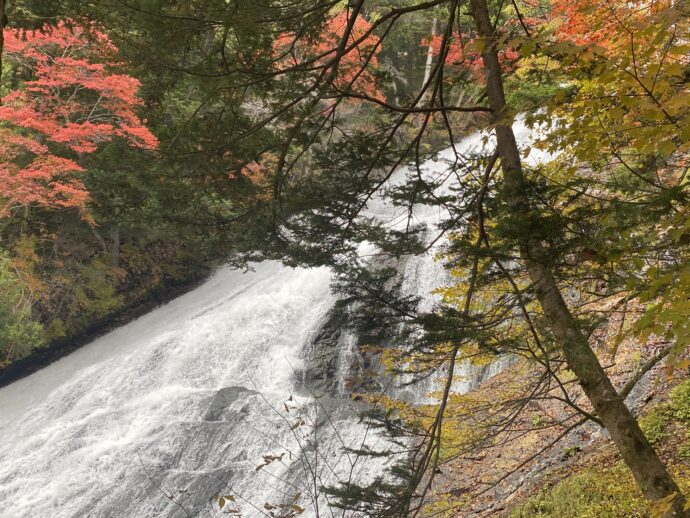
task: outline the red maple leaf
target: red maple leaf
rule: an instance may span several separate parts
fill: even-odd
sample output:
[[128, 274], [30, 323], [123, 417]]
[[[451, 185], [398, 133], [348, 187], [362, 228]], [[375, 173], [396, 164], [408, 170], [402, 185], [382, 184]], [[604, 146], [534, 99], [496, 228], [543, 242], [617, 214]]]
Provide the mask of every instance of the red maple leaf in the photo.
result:
[[85, 171], [77, 162], [80, 155], [96, 152], [102, 143], [121, 138], [131, 146], [151, 150], [158, 146], [158, 141], [134, 111], [143, 103], [137, 95], [140, 84], [138, 80], [117, 70], [122, 66], [117, 60], [117, 49], [106, 35], [91, 25], [83, 25], [70, 20], [35, 31], [4, 29], [6, 61], [22, 76], [29, 78], [4, 97], [0, 106], [0, 214], [7, 214], [13, 207], [32, 204], [50, 207], [76, 208], [86, 217], [88, 192], [78, 177]]
[[[355, 19], [345, 46], [345, 52], [332, 68], [336, 72], [331, 84], [338, 90], [383, 100], [383, 95], [380, 90], [373, 72], [378, 68], [377, 56], [380, 49], [379, 38], [370, 32], [372, 25], [361, 15]], [[342, 9], [339, 13], [327, 19], [320, 32], [315, 35], [296, 35], [292, 33], [283, 34], [276, 39], [273, 49], [277, 68], [283, 70], [308, 64], [320, 73], [320, 68], [330, 64], [337, 56], [338, 49], [350, 21], [350, 12]]]

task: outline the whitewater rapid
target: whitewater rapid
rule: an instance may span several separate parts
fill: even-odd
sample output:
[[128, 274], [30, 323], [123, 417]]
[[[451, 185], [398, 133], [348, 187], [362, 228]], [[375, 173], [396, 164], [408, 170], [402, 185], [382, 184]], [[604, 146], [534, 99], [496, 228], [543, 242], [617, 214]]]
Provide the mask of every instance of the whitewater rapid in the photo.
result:
[[[197, 289], [100, 338], [51, 365], [0, 390], [0, 518], [47, 516], [54, 518], [171, 518], [221, 515], [218, 496], [225, 497], [223, 511], [236, 511], [246, 518], [294, 513], [304, 516], [352, 516], [330, 508], [317, 487], [345, 482], [368, 482], [383, 469], [385, 461], [360, 460], [344, 452], [342, 448], [377, 447], [383, 441], [357, 419], [358, 408], [342, 386], [357, 345], [354, 336], [342, 331], [332, 374], [340, 391], [322, 397], [313, 393], [305, 381], [328, 320], [337, 298], [331, 291], [332, 274], [327, 268], [289, 268], [273, 261], [254, 265], [250, 273], [222, 268]], [[429, 293], [446, 280], [446, 272], [434, 259], [435, 247], [424, 256], [409, 258], [402, 267], [404, 293], [421, 295], [426, 310], [437, 300]], [[368, 210], [395, 225], [401, 218], [389, 204], [375, 199]], [[423, 167], [442, 175], [453, 155], [448, 149]], [[443, 216], [436, 207], [418, 207], [417, 222], [432, 224]], [[468, 368], [459, 391], [471, 388], [481, 374]], [[482, 136], [474, 135], [460, 145], [464, 151], [483, 147]], [[521, 128], [519, 134], [524, 142], [527, 129]]]
[[[27, 516], [107, 516], [138, 517], [167, 515], [171, 503], [154, 485], [165, 483], [165, 491], [179, 497], [196, 475], [211, 477], [229, 471], [253, 472], [264, 456], [281, 450], [271, 439], [276, 419], [261, 397], [278, 404], [289, 397], [295, 369], [302, 368], [302, 349], [335, 300], [329, 291], [330, 273], [325, 269], [293, 270], [274, 263], [263, 263], [251, 274], [221, 269], [200, 288], [103, 337], [41, 371], [0, 391], [1, 425], [0, 466], [0, 517], [15, 518]], [[243, 387], [248, 389], [223, 411], [243, 416], [224, 431], [223, 422], [204, 419], [215, 394], [224, 387]], [[261, 507], [274, 483], [267, 481], [265, 499], [260, 496], [260, 484], [246, 488]], [[204, 490], [206, 499], [225, 489], [218, 480], [218, 491]], [[246, 486], [238, 479], [238, 494]]]

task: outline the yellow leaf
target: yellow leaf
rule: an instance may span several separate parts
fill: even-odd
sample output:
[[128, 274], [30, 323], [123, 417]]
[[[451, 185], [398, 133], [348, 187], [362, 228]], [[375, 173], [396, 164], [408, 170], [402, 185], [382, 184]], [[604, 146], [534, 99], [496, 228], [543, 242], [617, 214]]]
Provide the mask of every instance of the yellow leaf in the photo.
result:
[[686, 92], [681, 93], [676, 95], [670, 98], [667, 102], [668, 106], [674, 109], [678, 109], [690, 106], [690, 93]]
[[676, 147], [673, 141], [671, 140], [667, 140], [663, 142], [659, 145], [659, 147], [660, 151], [666, 155], [670, 155], [671, 154], [675, 151]]
[[682, 76], [683, 74], [683, 68], [680, 63], [676, 62], [674, 62], [665, 67], [665, 71], [667, 75], [674, 76]]

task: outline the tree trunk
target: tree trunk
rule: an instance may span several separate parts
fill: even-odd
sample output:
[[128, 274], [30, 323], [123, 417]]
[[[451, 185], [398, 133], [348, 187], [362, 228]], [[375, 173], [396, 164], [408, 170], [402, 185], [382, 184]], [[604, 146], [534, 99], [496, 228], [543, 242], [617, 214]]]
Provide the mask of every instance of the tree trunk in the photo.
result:
[[99, 244], [103, 253], [106, 254], [109, 252], [108, 247], [104, 239], [95, 227], [91, 225], [88, 225], [89, 228]]
[[110, 234], [111, 236], [111, 265], [116, 268], [119, 267], [120, 261], [120, 230], [118, 225], [116, 225], [111, 228]]
[[[571, 370], [575, 373], [582, 388], [646, 497], [655, 501], [674, 499], [672, 509], [665, 516], [689, 516], [684, 510], [685, 498], [641, 430], [637, 422], [615, 389], [590, 346], [577, 321], [566, 305], [550, 267], [546, 251], [541, 243], [533, 239], [528, 239], [520, 247], [520, 255], [526, 267], [546, 320], [561, 348]], [[526, 189], [519, 151], [507, 112], [501, 69], [495, 44], [494, 29], [491, 22], [486, 0], [470, 0], [471, 9], [479, 34], [485, 45], [483, 55], [488, 100], [493, 111], [498, 151], [500, 157], [508, 204], [513, 214], [527, 216], [531, 209]]]
[[438, 22], [436, 17], [434, 17], [432, 23], [431, 32], [426, 59], [425, 70], [422, 85], [423, 89], [426, 85], [430, 78], [433, 61], [433, 39], [435, 35], [437, 27]]
[[2, 83], [2, 72], [3, 62], [4, 36], [3, 29], [7, 26], [8, 22], [6, 11], [6, 0], [0, 0], [0, 86]]

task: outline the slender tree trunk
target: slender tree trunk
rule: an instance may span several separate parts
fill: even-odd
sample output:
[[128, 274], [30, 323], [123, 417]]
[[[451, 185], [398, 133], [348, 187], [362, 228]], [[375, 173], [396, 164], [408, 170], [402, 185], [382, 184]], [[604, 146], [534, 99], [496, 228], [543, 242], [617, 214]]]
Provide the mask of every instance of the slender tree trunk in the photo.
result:
[[[541, 243], [531, 238], [520, 245], [520, 252], [548, 324], [559, 343], [570, 368], [578, 378], [579, 382], [646, 497], [655, 501], [675, 498], [673, 508], [666, 516], [686, 516], [690, 514], [684, 511], [685, 498], [641, 430], [637, 422], [615, 389], [562, 296], [550, 267], [546, 251]], [[525, 186], [525, 182], [519, 152], [510, 120], [506, 119], [507, 111], [501, 70], [495, 45], [494, 32], [489, 13], [486, 0], [470, 0], [471, 10], [480, 36], [484, 41], [485, 49], [483, 53], [488, 100], [493, 111], [498, 151], [500, 157], [508, 203], [512, 214], [527, 216], [531, 209]]]
[[7, 24], [6, 7], [6, 0], [0, 0], [0, 84], [1, 86], [2, 74], [3, 62], [4, 36], [3, 30]]
[[116, 225], [111, 228], [111, 265], [114, 267], [119, 267], [120, 261], [120, 230], [118, 225]]
[[436, 17], [434, 17], [432, 23], [431, 32], [426, 59], [425, 70], [422, 85], [422, 89], [426, 85], [430, 78], [433, 61], [433, 39], [435, 35], [437, 28], [437, 24], [438, 22]]
[[[430, 85], [427, 87], [427, 83], [430, 81], [433, 62], [433, 39], [436, 33], [438, 20], [435, 16], [432, 22], [431, 33], [427, 53], [424, 74], [423, 80], [420, 88], [422, 89], [426, 87], [427, 89], [420, 99], [418, 105], [424, 106], [429, 98], [431, 89]], [[423, 119], [421, 118], [416, 119], [415, 125], [421, 126]]]
[[88, 226], [92, 233], [95, 238], [99, 244], [103, 253], [106, 254], [109, 252], [108, 247], [104, 239], [95, 227], [91, 225], [88, 225]]

